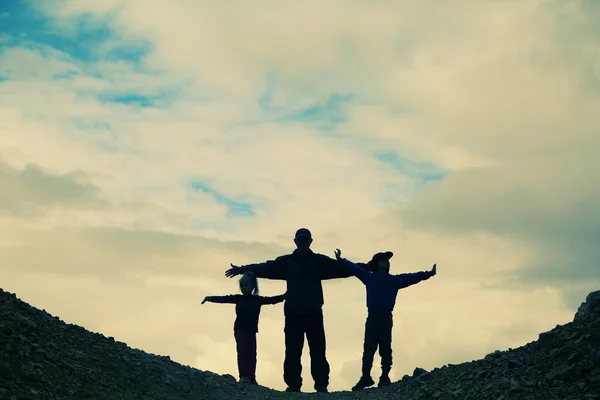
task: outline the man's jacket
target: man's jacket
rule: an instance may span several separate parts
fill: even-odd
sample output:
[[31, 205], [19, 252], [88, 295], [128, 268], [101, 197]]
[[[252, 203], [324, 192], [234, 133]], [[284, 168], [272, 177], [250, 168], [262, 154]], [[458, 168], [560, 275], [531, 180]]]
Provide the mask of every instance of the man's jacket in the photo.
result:
[[321, 313], [324, 301], [321, 281], [329, 279], [346, 278], [354, 275], [350, 269], [342, 267], [337, 261], [326, 256], [310, 251], [303, 256], [296, 249], [292, 254], [280, 256], [274, 260], [270, 260], [263, 263], [246, 265], [241, 267], [243, 272], [251, 271], [259, 278], [287, 281], [287, 293], [283, 311], [286, 315], [293, 314], [310, 314]]

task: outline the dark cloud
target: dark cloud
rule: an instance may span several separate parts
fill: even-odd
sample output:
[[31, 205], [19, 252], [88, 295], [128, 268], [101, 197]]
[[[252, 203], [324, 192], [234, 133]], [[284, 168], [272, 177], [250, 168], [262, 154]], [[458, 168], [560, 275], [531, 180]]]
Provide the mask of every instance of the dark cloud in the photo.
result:
[[[532, 254], [521, 269], [499, 275], [499, 286], [518, 288], [549, 285], [563, 289], [567, 297], [580, 298], [585, 283], [600, 284], [600, 269], [597, 265], [600, 254], [597, 239], [600, 235], [600, 209], [595, 205], [600, 204], [600, 188], [590, 183], [594, 174], [591, 170], [574, 171], [572, 166], [567, 168], [547, 168], [532, 164], [529, 169], [495, 167], [458, 171], [442, 183], [432, 187], [423, 196], [395, 214], [407, 228], [460, 235], [466, 235], [477, 232], [484, 232], [507, 238], [530, 248]], [[572, 306], [575, 301], [564, 299]]]
[[4, 269], [8, 269], [12, 266], [22, 272], [40, 272], [65, 273], [94, 276], [105, 279], [121, 279], [133, 272], [140, 271], [173, 276], [188, 276], [221, 277], [230, 262], [241, 264], [263, 261], [274, 258], [291, 250], [274, 245], [242, 242], [228, 242], [196, 236], [146, 230], [130, 230], [118, 228], [89, 228], [69, 229], [63, 228], [50, 231], [25, 229], [14, 232], [12, 240], [21, 244], [8, 246], [0, 250], [0, 254], [5, 263]]
[[35, 215], [52, 208], [59, 207], [80, 208], [101, 206], [105, 203], [99, 198], [99, 188], [85, 181], [87, 177], [84, 173], [76, 172], [65, 174], [53, 174], [46, 171], [37, 165], [28, 163], [23, 169], [18, 169], [0, 161], [0, 213], [21, 217]]

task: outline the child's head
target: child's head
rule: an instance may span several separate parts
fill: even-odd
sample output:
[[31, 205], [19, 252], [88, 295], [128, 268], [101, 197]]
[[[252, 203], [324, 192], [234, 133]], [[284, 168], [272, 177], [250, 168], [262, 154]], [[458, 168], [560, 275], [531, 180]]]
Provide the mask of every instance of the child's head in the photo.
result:
[[370, 269], [377, 273], [385, 275], [389, 274], [390, 268], [390, 261], [391, 257], [392, 259], [393, 253], [389, 251], [387, 252], [381, 252], [374, 255], [372, 259], [369, 263], [372, 267]]
[[258, 283], [257, 278], [254, 273], [250, 272], [245, 272], [242, 276], [239, 281], [239, 286], [242, 294], [247, 295], [259, 295]]

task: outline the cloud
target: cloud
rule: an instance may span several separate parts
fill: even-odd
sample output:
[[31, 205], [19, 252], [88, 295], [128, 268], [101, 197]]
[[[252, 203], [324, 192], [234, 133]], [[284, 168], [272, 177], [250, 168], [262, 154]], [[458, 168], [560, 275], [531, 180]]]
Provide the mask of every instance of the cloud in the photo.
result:
[[3, 194], [0, 200], [0, 211], [9, 215], [26, 216], [31, 213], [41, 212], [42, 210], [61, 206], [75, 208], [90, 207], [95, 208], [100, 206], [104, 203], [98, 196], [98, 188], [84, 181], [86, 177], [84, 173], [72, 173], [55, 176], [46, 172], [38, 166], [30, 164], [25, 166], [23, 170], [15, 169], [4, 163], [0, 163], [0, 190]]
[[[589, 49], [597, 47], [597, 41], [587, 34], [598, 17], [597, 13], [586, 15], [577, 7], [553, 8], [546, 4], [534, 20], [539, 23], [539, 30], [511, 47], [514, 56], [507, 58], [495, 45], [484, 51], [479, 63], [451, 81], [452, 102], [440, 102], [449, 87], [433, 86], [419, 92], [427, 97], [431, 121], [446, 124], [437, 126], [432, 136], [435, 141], [443, 142], [456, 141], [470, 151], [484, 156], [489, 163], [486, 167], [459, 170], [396, 213], [396, 219], [409, 228], [458, 234], [467, 234], [479, 231], [515, 238], [536, 249], [535, 255], [523, 261], [523, 268], [512, 272], [501, 284], [536, 286], [543, 284], [557, 286], [572, 285], [564, 291], [571, 307], [578, 302], [572, 296], [578, 299], [600, 282], [600, 275], [594, 261], [600, 255], [592, 241], [596, 235], [600, 217], [594, 206], [600, 199], [600, 191], [590, 184], [599, 165], [597, 159], [589, 150], [600, 145], [591, 124], [600, 104], [598, 94], [590, 92], [581, 71], [594, 70], [596, 62]], [[550, 44], [543, 45], [537, 38], [544, 33], [555, 40]], [[449, 68], [459, 59], [447, 59], [438, 64]], [[574, 43], [586, 50], [573, 54]]]
[[[465, 2], [449, 6], [431, 2], [306, 2], [290, 5], [266, 0], [245, 4], [113, 0], [99, 1], [12, 2], [3, 11], [0, 45], [0, 201], [2, 226], [0, 256], [4, 288], [66, 319], [203, 369], [236, 375], [231, 306], [198, 306], [204, 295], [237, 292], [236, 282], [222, 277], [226, 266], [268, 260], [291, 250], [293, 232], [302, 225], [313, 230], [315, 251], [330, 255], [337, 246], [352, 260], [367, 261], [375, 251], [394, 250], [392, 269], [396, 273], [428, 269], [438, 263], [438, 277], [400, 292], [395, 315], [394, 346], [396, 379], [420, 366], [427, 368], [469, 360], [493, 350], [521, 345], [557, 323], [568, 321], [586, 292], [597, 286], [598, 191], [595, 185], [600, 66], [597, 61], [599, 9], [591, 2], [524, 1], [517, 3]], [[350, 387], [358, 377], [366, 311], [363, 285], [354, 278], [324, 283], [326, 328], [333, 390]], [[282, 390], [283, 318], [280, 305], [263, 309], [259, 339], [259, 380]], [[286, 289], [283, 282], [263, 281], [261, 292], [274, 295]], [[308, 355], [304, 358], [306, 386], [310, 387]]]

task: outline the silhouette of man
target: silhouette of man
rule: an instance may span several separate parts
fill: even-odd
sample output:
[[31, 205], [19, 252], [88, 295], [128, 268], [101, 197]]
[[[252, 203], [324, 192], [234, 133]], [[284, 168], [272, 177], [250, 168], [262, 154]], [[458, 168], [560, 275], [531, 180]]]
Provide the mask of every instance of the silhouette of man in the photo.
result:
[[224, 274], [229, 278], [250, 271], [260, 278], [285, 280], [287, 284], [287, 296], [284, 304], [285, 324], [284, 330], [285, 342], [284, 380], [288, 387], [286, 392], [299, 392], [302, 385], [302, 369], [301, 360], [305, 334], [309, 346], [311, 362], [311, 374], [314, 380], [314, 387], [317, 392], [328, 392], [330, 367], [326, 358], [326, 341], [324, 328], [322, 307], [324, 303], [322, 285], [321, 281], [327, 279], [346, 278], [354, 275], [352, 271], [342, 266], [335, 260], [321, 254], [315, 253], [309, 248], [312, 243], [312, 233], [306, 228], [297, 229], [294, 241], [297, 248], [290, 254], [281, 256], [263, 263], [252, 264], [239, 267], [231, 264], [232, 268], [228, 269]]

